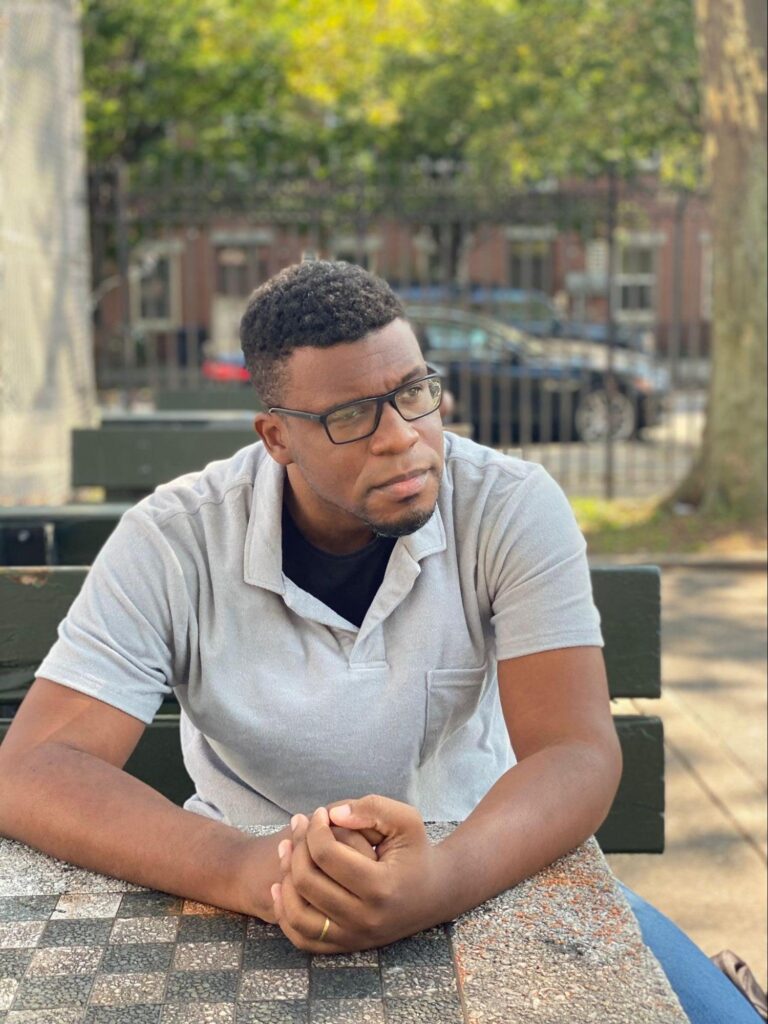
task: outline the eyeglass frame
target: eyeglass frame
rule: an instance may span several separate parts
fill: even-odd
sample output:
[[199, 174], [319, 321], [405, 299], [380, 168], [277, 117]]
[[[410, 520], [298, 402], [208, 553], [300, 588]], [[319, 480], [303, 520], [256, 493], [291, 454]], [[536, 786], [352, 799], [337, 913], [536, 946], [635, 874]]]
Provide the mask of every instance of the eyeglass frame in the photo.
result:
[[[362, 440], [373, 435], [379, 427], [385, 403], [390, 404], [405, 422], [414, 422], [439, 410], [440, 402], [433, 409], [426, 413], [422, 413], [411, 419], [407, 419], [395, 404], [394, 397], [401, 391], [415, 384], [434, 379], [439, 381], [441, 388], [441, 402], [443, 392], [440, 372], [428, 366], [430, 373], [403, 383], [386, 394], [368, 396], [352, 401], [341, 403], [327, 410], [321, 414], [278, 407], [270, 407], [266, 412], [288, 415], [307, 420], [321, 423], [330, 442], [336, 445], [343, 445]], [[331, 436], [327, 423], [328, 417], [341, 409], [376, 400], [377, 405], [373, 428], [365, 434], [345, 441], [335, 441]]]

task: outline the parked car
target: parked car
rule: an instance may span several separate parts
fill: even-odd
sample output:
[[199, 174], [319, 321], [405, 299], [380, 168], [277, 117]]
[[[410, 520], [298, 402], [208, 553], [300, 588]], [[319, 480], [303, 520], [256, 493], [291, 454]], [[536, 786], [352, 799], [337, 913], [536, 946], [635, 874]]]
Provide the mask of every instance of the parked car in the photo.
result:
[[[537, 338], [594, 342], [605, 346], [608, 336], [606, 323], [562, 318], [554, 302], [546, 293], [537, 290], [476, 286], [463, 290], [454, 285], [426, 285], [398, 288], [397, 292], [401, 299], [410, 305], [439, 303], [444, 304], [463, 302], [470, 310], [490, 315]], [[653, 332], [617, 324], [614, 328], [615, 345], [619, 348], [651, 353], [654, 347]]]
[[[582, 354], [569, 357], [555, 356], [545, 343], [493, 318], [442, 306], [410, 306], [405, 309], [427, 360], [442, 373], [447, 394], [442, 415], [472, 425], [474, 439], [490, 445], [509, 445], [532, 441], [571, 441], [597, 442], [605, 439], [607, 427], [607, 374], [599, 359], [591, 359]], [[643, 428], [659, 423], [669, 384], [668, 375], [648, 358], [633, 351], [616, 366], [611, 418], [613, 437], [620, 441], [635, 438]], [[209, 357], [201, 364], [204, 379], [221, 383], [250, 383], [242, 352]]]
[[604, 441], [608, 429], [607, 394], [613, 390], [610, 421], [613, 438], [625, 441], [639, 436], [640, 431], [660, 421], [669, 387], [668, 374], [648, 357], [638, 353], [629, 353], [614, 367], [612, 387], [602, 360], [595, 360], [581, 354], [572, 356], [554, 355], [545, 343], [495, 319], [449, 307], [407, 306], [407, 312], [427, 361], [439, 368], [456, 400], [456, 417], [472, 424], [476, 440], [494, 445], [577, 440], [588, 442]]

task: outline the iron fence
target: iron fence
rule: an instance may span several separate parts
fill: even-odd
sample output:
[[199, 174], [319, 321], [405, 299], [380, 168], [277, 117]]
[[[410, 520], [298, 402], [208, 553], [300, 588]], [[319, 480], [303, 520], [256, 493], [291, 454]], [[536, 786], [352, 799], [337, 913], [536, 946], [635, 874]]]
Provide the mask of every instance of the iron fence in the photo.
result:
[[[706, 207], [700, 195], [666, 192], [652, 176], [630, 182], [613, 176], [566, 186], [549, 182], [527, 192], [491, 187], [463, 168], [441, 162], [331, 181], [211, 173], [192, 164], [133, 179], [123, 167], [93, 170], [89, 189], [94, 267], [93, 301], [97, 378], [104, 401], [151, 408], [161, 391], [177, 406], [208, 401], [221, 407], [223, 386], [208, 379], [218, 361], [239, 349], [237, 326], [251, 289], [306, 253], [355, 261], [386, 278], [401, 295], [420, 341], [445, 374], [456, 405], [455, 416], [479, 442], [516, 450], [545, 464], [572, 494], [651, 495], [669, 489], [687, 469], [700, 440], [709, 368], [711, 257]], [[240, 386], [243, 404], [250, 402], [247, 386]]]

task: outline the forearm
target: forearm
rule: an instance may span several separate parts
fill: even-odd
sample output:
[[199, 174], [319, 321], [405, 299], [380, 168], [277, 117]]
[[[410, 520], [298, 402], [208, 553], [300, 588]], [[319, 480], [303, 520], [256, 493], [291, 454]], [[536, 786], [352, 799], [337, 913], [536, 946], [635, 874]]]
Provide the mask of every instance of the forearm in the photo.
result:
[[445, 875], [444, 891], [450, 894], [444, 912], [444, 919], [456, 917], [540, 870], [579, 845], [599, 827], [610, 809], [620, 774], [620, 755], [617, 744], [602, 749], [582, 742], [566, 741], [545, 748], [527, 757], [503, 775], [480, 802], [472, 813], [440, 846]]
[[0, 832], [71, 863], [148, 887], [242, 913], [272, 918], [270, 885], [280, 879], [275, 837], [254, 838], [232, 827], [183, 810], [144, 783], [96, 757], [62, 744], [44, 743], [33, 750], [12, 768], [5, 764], [0, 787]]

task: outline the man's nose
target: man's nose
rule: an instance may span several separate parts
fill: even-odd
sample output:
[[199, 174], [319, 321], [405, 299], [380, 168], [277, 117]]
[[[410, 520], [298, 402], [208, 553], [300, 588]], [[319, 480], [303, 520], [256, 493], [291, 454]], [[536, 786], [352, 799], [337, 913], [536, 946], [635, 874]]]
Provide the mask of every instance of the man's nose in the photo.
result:
[[389, 451], [401, 451], [406, 450], [415, 444], [419, 437], [419, 433], [414, 423], [405, 420], [391, 402], [384, 402], [379, 424], [371, 439], [370, 449], [373, 454], [380, 454]]

